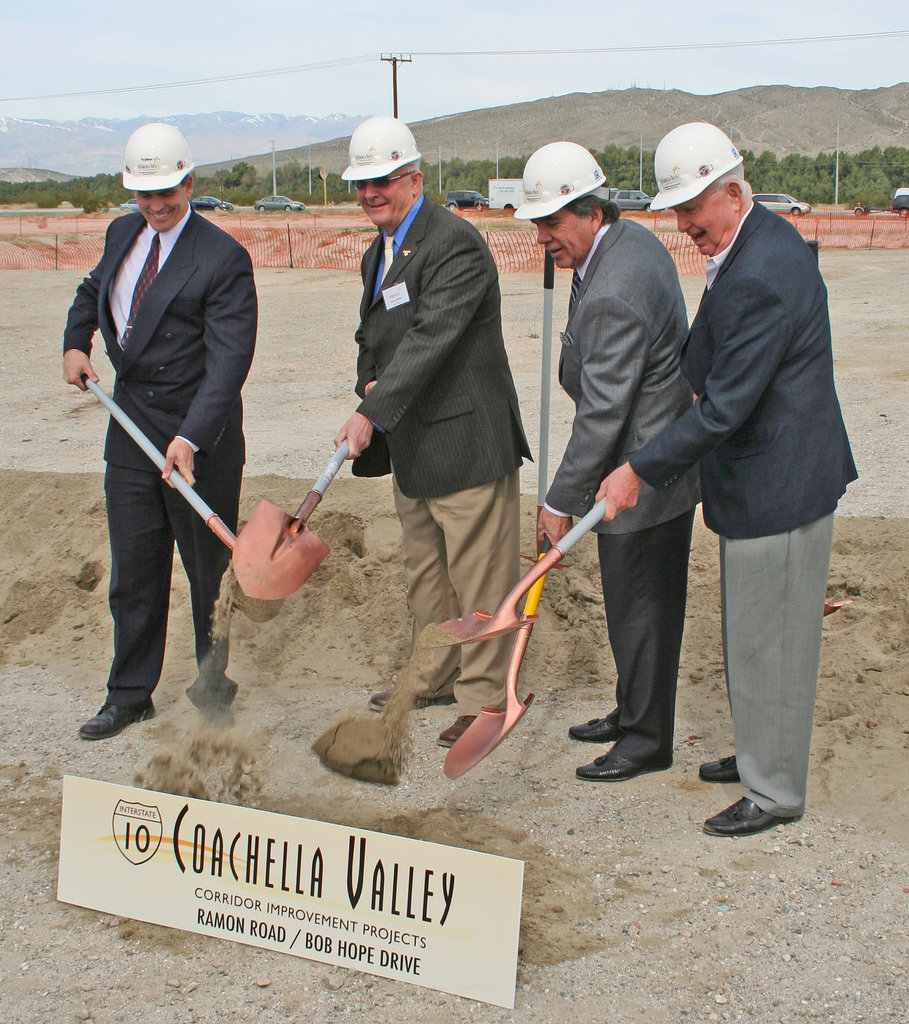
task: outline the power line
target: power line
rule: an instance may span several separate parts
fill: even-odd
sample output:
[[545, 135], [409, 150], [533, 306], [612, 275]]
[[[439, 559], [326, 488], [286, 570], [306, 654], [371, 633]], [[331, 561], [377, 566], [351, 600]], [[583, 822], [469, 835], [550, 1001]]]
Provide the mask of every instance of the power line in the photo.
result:
[[343, 58], [306, 65], [197, 79], [146, 85], [18, 97], [0, 97], [0, 103], [55, 99], [60, 99], [161, 90], [245, 80], [336, 68], [371, 62], [379, 59], [380, 54], [369, 54], [355, 57]]
[[[633, 54], [694, 51], [844, 42], [856, 42], [909, 37], [909, 29], [881, 32], [721, 42], [711, 42], [573, 49], [496, 50], [411, 51], [410, 55], [426, 58], [468, 57], [479, 58], [491, 57], [566, 56]], [[303, 65], [173, 82], [27, 96], [0, 97], [0, 103], [25, 102], [152, 91], [190, 87], [325, 70], [384, 60], [383, 54], [374, 53]]]
[[571, 49], [503, 50], [465, 51], [413, 51], [413, 56], [426, 57], [495, 57], [518, 56], [572, 56], [608, 54], [647, 53], [772, 46], [861, 41], [905, 37], [909, 36], [909, 29], [875, 33], [862, 33], [826, 36], [818, 36], [724, 42], [685, 43], [660, 45], [622, 46], [599, 48]]

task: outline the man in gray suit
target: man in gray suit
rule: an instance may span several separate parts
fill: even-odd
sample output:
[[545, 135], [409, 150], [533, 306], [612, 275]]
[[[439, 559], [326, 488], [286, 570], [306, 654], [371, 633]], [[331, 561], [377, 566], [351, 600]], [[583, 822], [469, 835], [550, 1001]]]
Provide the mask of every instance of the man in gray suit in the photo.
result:
[[156, 714], [151, 695], [158, 683], [164, 656], [175, 541], [190, 583], [197, 663], [206, 669], [186, 694], [212, 722], [227, 724], [237, 685], [225, 675], [228, 659], [227, 637], [212, 639], [212, 615], [230, 553], [167, 480], [173, 470], [181, 474], [235, 532], [245, 451], [241, 390], [254, 355], [258, 304], [249, 254], [237, 242], [191, 209], [193, 159], [184, 136], [171, 125], [153, 122], [137, 129], [126, 143], [123, 185], [135, 191], [140, 211], [111, 221], [100, 262], [79, 287], [64, 332], [64, 380], [85, 392], [83, 377], [98, 381], [90, 359], [93, 335], [99, 328], [116, 375], [113, 397], [167, 458], [163, 476], [118, 423], [110, 420], [105, 447], [105, 491], [112, 558], [109, 602], [114, 623], [114, 651], [105, 706], [79, 729], [82, 739], [102, 740]]
[[804, 811], [823, 615], [835, 508], [847, 485], [857, 476], [835, 389], [827, 294], [814, 257], [799, 233], [782, 218], [753, 203], [740, 156], [727, 135], [711, 124], [693, 123], [677, 127], [661, 141], [654, 158], [659, 192], [652, 209], [675, 209], [679, 230], [688, 233], [707, 260], [707, 286], [682, 354], [681, 368], [698, 397], [693, 408], [604, 479], [596, 497], [605, 500], [607, 520], [634, 506], [646, 485], [663, 489], [693, 465], [699, 463], [705, 523], [719, 535], [724, 656], [737, 755], [701, 765], [701, 779], [712, 782], [743, 781], [746, 796], [704, 823], [706, 833], [724, 836], [751, 835], [799, 818]]
[[[423, 198], [419, 151], [407, 126], [395, 118], [377, 117], [360, 124], [350, 138], [350, 164], [341, 177], [354, 182], [360, 204], [380, 232], [362, 260], [363, 295], [356, 339], [359, 346], [356, 391], [362, 400], [335, 439], [348, 441], [355, 474], [375, 476], [392, 471], [395, 507], [402, 524], [409, 606], [414, 620], [414, 638], [429, 624], [496, 607], [519, 577], [519, 469], [523, 457], [530, 457], [502, 336], [498, 276], [490, 250], [472, 224]], [[452, 746], [483, 708], [502, 705], [511, 636], [479, 644], [426, 651], [419, 661], [418, 704], [457, 703], [457, 720], [439, 736], [439, 745]], [[372, 696], [369, 706], [381, 711], [391, 695], [386, 691]]]
[[[609, 200], [602, 171], [589, 151], [569, 141], [542, 146], [528, 161], [523, 174], [525, 201], [514, 216], [534, 222], [540, 243], [551, 253], [558, 267], [574, 269], [568, 323], [562, 339], [558, 379], [577, 407], [571, 435], [539, 516], [537, 536], [557, 542], [594, 503], [594, 494], [602, 477], [691, 407], [694, 395], [679, 371], [679, 353], [687, 328], [687, 314], [675, 266], [665, 247], [643, 226], [619, 219], [619, 209]], [[577, 769], [576, 777], [591, 781], [621, 781], [672, 765], [675, 701], [686, 603], [688, 562], [694, 511], [699, 495], [696, 470], [690, 469], [663, 492], [648, 488], [634, 513], [620, 523], [599, 525], [596, 530], [608, 634], [617, 670], [616, 707], [608, 715], [568, 729], [571, 736], [582, 741], [614, 744], [606, 754]]]

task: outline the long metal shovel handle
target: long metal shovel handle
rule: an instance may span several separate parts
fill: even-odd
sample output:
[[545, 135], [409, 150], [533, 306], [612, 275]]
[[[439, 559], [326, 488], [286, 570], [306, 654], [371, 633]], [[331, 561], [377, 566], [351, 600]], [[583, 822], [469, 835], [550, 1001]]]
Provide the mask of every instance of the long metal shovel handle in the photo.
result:
[[[83, 375], [82, 379], [88, 389], [117, 421], [155, 465], [163, 472], [166, 464], [166, 459], [137, 425], [96, 382]], [[208, 505], [176, 470], [170, 474], [169, 481], [188, 502], [220, 540], [232, 551], [236, 543], [236, 537]]]
[[292, 536], [297, 536], [304, 529], [308, 519], [321, 500], [326, 490], [345, 461], [349, 452], [348, 440], [344, 440], [336, 450], [324, 471], [315, 482], [293, 518], [287, 525], [287, 532]]

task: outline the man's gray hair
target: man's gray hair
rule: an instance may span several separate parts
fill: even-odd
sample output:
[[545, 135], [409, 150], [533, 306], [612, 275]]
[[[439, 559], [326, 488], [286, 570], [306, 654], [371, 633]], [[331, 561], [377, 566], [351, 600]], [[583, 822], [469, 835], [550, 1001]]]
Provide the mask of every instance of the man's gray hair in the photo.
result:
[[738, 166], [720, 176], [710, 187], [713, 190], [720, 191], [730, 182], [736, 182], [740, 186], [744, 200], [752, 197], [753, 191], [749, 183], [744, 177], [744, 168], [740, 163]]
[[610, 225], [619, 220], [621, 215], [619, 207], [612, 201], [600, 194], [604, 191], [599, 189], [594, 193], [589, 193], [568, 204], [566, 208], [579, 217], [591, 216], [599, 209], [602, 214], [602, 225]]

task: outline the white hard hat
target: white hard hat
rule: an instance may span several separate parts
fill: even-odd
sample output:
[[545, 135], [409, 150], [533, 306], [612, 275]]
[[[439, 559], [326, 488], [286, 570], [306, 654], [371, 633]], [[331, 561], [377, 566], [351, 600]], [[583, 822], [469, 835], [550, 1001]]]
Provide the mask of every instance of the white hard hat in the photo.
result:
[[420, 159], [415, 140], [407, 125], [395, 118], [379, 116], [366, 120], [355, 129], [351, 137], [349, 147], [349, 165], [341, 175], [343, 180], [360, 181], [390, 176], [397, 170]]
[[667, 209], [687, 202], [698, 196], [711, 184], [723, 175], [742, 164], [743, 158], [727, 135], [713, 124], [694, 122], [681, 125], [668, 133], [660, 142], [655, 152], [654, 169], [659, 190], [650, 207], [655, 211]]
[[125, 188], [136, 191], [161, 191], [176, 187], [194, 168], [194, 162], [187, 142], [181, 132], [167, 123], [153, 122], [140, 127], [130, 136], [125, 149], [123, 173], [123, 184]]
[[574, 142], [561, 141], [548, 144], [535, 151], [526, 163], [523, 174], [524, 203], [513, 214], [516, 219], [528, 220], [547, 217], [581, 196], [591, 193], [605, 185], [604, 173], [590, 152]]

